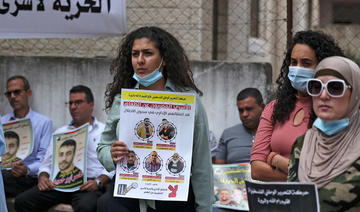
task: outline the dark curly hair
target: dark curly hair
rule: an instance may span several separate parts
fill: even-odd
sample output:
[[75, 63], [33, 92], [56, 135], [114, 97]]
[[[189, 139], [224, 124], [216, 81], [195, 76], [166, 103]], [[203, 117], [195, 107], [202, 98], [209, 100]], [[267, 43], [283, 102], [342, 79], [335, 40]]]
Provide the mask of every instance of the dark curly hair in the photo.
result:
[[[292, 40], [291, 46], [286, 53], [284, 60], [282, 65], [280, 74], [276, 82], [278, 86], [276, 93], [277, 102], [274, 108], [274, 111], [272, 117], [272, 122], [274, 126], [278, 122], [282, 123], [288, 119], [290, 114], [294, 109], [295, 107], [297, 90], [293, 88], [290, 81], [288, 77], [289, 67], [291, 63], [291, 54], [293, 49], [296, 44], [304, 44], [310, 47], [314, 51], [317, 61], [319, 62], [323, 59], [330, 56], [344, 56], [342, 49], [337, 45], [332, 37], [322, 32], [309, 30], [307, 31], [300, 31], [296, 33]], [[308, 127], [311, 126], [316, 117], [312, 110], [310, 117], [310, 121]]]
[[131, 32], [124, 37], [120, 45], [117, 57], [113, 61], [110, 67], [110, 72], [113, 76], [114, 74], [113, 81], [107, 85], [105, 94], [106, 98], [106, 110], [109, 110], [113, 102], [115, 95], [121, 93], [121, 88], [134, 88], [137, 82], [132, 77], [134, 73], [131, 60], [134, 40], [143, 38], [147, 38], [154, 42], [156, 48], [158, 48], [161, 55], [166, 64], [163, 69], [163, 75], [165, 79], [170, 79], [173, 84], [180, 90], [184, 90], [184, 88], [191, 88], [201, 95], [203, 94], [196, 86], [193, 79], [193, 73], [190, 67], [189, 60], [185, 53], [185, 51], [177, 39], [167, 31], [157, 27], [152, 26], [150, 27], [141, 27]]

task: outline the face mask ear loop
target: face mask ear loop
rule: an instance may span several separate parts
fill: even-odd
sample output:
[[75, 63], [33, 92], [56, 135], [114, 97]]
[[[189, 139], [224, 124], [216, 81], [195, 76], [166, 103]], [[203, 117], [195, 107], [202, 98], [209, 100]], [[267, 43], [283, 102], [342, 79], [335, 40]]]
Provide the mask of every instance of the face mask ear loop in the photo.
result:
[[[163, 60], [163, 58], [162, 58], [160, 63], [157, 69], [157, 70], [161, 71], [160, 70]], [[156, 70], [156, 69], [155, 68], [155, 70]]]

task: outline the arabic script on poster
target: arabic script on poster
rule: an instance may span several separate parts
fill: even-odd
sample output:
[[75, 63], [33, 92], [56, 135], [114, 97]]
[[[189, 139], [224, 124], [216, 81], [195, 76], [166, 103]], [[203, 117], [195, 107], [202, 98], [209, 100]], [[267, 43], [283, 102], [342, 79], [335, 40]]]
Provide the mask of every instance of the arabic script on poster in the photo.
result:
[[126, 157], [116, 166], [116, 178], [114, 192], [114, 196], [145, 199], [167, 200], [178, 201], [186, 201], [188, 196], [192, 153], [194, 126], [195, 102], [195, 95], [191, 93], [161, 92], [138, 90], [122, 89], [120, 119], [119, 140], [126, 142], [130, 150]]

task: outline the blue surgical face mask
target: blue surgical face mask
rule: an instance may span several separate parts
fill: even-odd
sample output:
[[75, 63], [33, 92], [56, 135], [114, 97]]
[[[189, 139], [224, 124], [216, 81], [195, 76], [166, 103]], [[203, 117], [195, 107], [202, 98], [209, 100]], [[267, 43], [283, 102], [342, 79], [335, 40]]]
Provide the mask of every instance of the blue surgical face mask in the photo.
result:
[[349, 119], [347, 118], [345, 118], [337, 120], [331, 120], [325, 121], [319, 118], [317, 118], [314, 123], [313, 125], [324, 133], [329, 136], [331, 136], [339, 132], [345, 128], [349, 125]]
[[306, 88], [307, 80], [313, 78], [315, 71], [314, 69], [307, 68], [296, 66], [289, 66], [289, 70], [288, 77], [290, 79], [292, 87], [299, 91], [306, 93]]
[[158, 68], [157, 68], [151, 73], [143, 77], [139, 77], [136, 73], [134, 73], [133, 78], [140, 84], [145, 87], [147, 87], [153, 84], [163, 77], [162, 73], [159, 70], [162, 64], [162, 59], [161, 62]]

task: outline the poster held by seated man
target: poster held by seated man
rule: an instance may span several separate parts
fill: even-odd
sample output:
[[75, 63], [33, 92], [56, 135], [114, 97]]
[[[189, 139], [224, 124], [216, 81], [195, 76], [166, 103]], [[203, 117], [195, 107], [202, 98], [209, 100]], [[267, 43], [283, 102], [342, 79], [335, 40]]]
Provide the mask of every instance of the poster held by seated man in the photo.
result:
[[4, 123], [21, 121], [25, 119], [30, 119], [31, 123], [33, 147], [31, 152], [25, 157], [18, 161], [11, 163], [11, 170], [2, 170], [5, 191], [6, 197], [14, 197], [37, 184], [37, 175], [39, 167], [44, 158], [51, 136], [53, 130], [52, 125], [52, 121], [47, 117], [34, 111], [30, 106], [29, 103], [32, 93], [29, 81], [23, 76], [17, 75], [9, 78], [8, 77], [5, 95], [7, 98], [13, 110], [14, 111], [8, 113], [1, 117], [1, 122]]
[[79, 190], [82, 184], [86, 183], [86, 174], [81, 170], [86, 170], [86, 153], [85, 151], [88, 126], [86, 125], [76, 130], [61, 134], [55, 135], [53, 140], [54, 150], [52, 160], [53, 161], [50, 180], [51, 178], [55, 186], [55, 190], [67, 192]]
[[1, 157], [1, 161], [0, 165], [1, 169], [5, 169], [10, 170], [13, 163], [20, 161], [24, 159], [31, 154], [33, 147], [32, 128], [30, 119], [26, 119], [18, 121], [5, 123], [3, 125], [5, 141], [6, 141], [6, 153]]
[[[70, 96], [68, 104], [72, 120], [69, 124], [57, 129], [54, 134], [55, 135], [77, 130], [81, 126], [88, 124], [88, 134], [86, 141], [86, 145], [81, 146], [78, 140], [76, 149], [85, 149], [86, 155], [86, 170], [81, 170], [86, 173], [87, 180], [84, 176], [84, 182], [77, 191], [66, 192], [55, 190], [56, 186], [50, 175], [53, 171], [56, 177], [57, 170], [52, 171], [52, 167], [60, 165], [61, 167], [59, 154], [57, 157], [59, 161], [53, 160], [53, 154], [54, 150], [53, 145], [54, 141], [51, 141], [44, 161], [39, 170], [39, 181], [38, 185], [26, 191], [17, 197], [15, 201], [15, 208], [17, 212], [28, 211], [44, 211], [48, 209], [52, 206], [61, 203], [71, 204], [75, 211], [96, 211], [97, 203], [97, 199], [104, 193], [102, 188], [105, 183], [109, 182], [113, 175], [105, 170], [98, 160], [96, 153], [96, 148], [102, 132], [104, 128], [104, 124], [98, 121], [92, 115], [94, 104], [93, 96], [91, 91], [87, 86], [80, 85], [73, 87], [70, 91]], [[68, 153], [71, 161], [72, 154], [75, 147], [70, 147]], [[78, 160], [75, 154], [75, 160]], [[59, 138], [54, 136], [55, 139]], [[60, 149], [56, 147], [54, 149]]]

